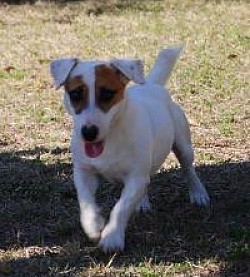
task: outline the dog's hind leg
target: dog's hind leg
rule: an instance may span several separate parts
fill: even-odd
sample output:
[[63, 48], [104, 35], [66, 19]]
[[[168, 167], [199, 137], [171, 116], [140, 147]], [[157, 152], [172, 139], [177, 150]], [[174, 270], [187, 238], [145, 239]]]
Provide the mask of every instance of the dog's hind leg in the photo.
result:
[[207, 205], [209, 202], [209, 197], [207, 193], [206, 189], [200, 180], [196, 173], [193, 165], [194, 161], [194, 153], [191, 142], [191, 138], [190, 134], [189, 125], [186, 118], [184, 113], [178, 105], [174, 103], [174, 108], [173, 113], [174, 111], [175, 129], [175, 141], [172, 149], [176, 156], [187, 177], [189, 186], [189, 194], [191, 203], [195, 203], [199, 205]]

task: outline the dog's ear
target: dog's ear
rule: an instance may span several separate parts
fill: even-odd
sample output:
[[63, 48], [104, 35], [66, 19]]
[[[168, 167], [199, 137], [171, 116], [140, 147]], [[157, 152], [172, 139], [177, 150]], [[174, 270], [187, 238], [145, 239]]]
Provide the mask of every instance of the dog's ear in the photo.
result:
[[76, 66], [78, 61], [76, 60], [78, 59], [70, 58], [66, 58], [64, 59], [58, 59], [51, 62], [50, 67], [50, 72], [54, 80], [55, 88], [58, 89], [63, 85], [64, 85], [68, 78], [70, 74]]
[[138, 84], [142, 84], [145, 83], [144, 70], [142, 61], [138, 59], [133, 59], [129, 60], [123, 59], [116, 59], [111, 61], [111, 66], [115, 67], [118, 71], [122, 73], [127, 79], [132, 81]]

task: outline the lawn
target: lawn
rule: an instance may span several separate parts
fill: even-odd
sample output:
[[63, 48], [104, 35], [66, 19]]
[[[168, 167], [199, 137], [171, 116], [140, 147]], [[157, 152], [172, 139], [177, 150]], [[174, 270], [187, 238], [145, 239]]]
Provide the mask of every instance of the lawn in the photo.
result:
[[[250, 7], [249, 1], [135, 0], [92, 1], [54, 3], [49, 1], [33, 4], [11, 5], [0, 4], [0, 116], [0, 197], [0, 276], [138, 276], [147, 277], [170, 276], [250, 276], [250, 212], [250, 31], [249, 27]], [[170, 156], [158, 174], [153, 177], [149, 189], [152, 211], [144, 215], [133, 215], [127, 230], [126, 252], [114, 255], [105, 255], [87, 239], [80, 226], [78, 205], [72, 179], [71, 161], [69, 149], [71, 122], [62, 105], [62, 91], [55, 91], [48, 70], [51, 59], [69, 56], [99, 59], [107, 59], [117, 57], [136, 57], [145, 60], [145, 72], [148, 72], [159, 50], [169, 45], [185, 42], [185, 49], [168, 84], [173, 98], [183, 106], [189, 118], [195, 150], [197, 170], [211, 197], [211, 205], [208, 209], [195, 207], [189, 203], [186, 182], [174, 158]], [[106, 217], [117, 199], [121, 188], [101, 180], [101, 186], [98, 192], [98, 200]]]

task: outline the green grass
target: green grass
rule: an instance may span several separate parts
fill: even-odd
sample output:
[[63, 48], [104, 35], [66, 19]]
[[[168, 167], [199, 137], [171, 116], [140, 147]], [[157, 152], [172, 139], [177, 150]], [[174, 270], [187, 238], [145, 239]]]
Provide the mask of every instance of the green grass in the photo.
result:
[[[0, 276], [151, 276], [236, 276], [241, 273], [249, 274], [249, 216], [250, 204], [249, 179], [250, 169], [249, 164], [250, 96], [249, 92], [250, 36], [249, 30], [250, 6], [248, 1], [209, 1], [147, 0], [141, 1], [114, 0], [110, 1], [52, 2], [40, 2], [35, 5], [0, 5], [0, 49], [1, 53], [0, 68], [0, 147], [0, 196]], [[62, 91], [54, 91], [48, 69], [50, 61], [56, 58], [69, 56], [87, 59], [108, 59], [116, 57], [138, 57], [145, 61], [145, 72], [149, 71], [159, 50], [168, 45], [185, 42], [185, 49], [168, 84], [172, 96], [185, 110], [190, 122], [196, 157], [197, 171], [206, 184], [213, 201], [209, 209], [198, 209], [189, 204], [188, 194], [182, 174], [176, 166], [176, 160], [171, 158], [164, 164], [160, 173], [153, 177], [149, 191], [153, 208], [149, 214], [133, 217], [128, 227], [126, 252], [115, 255], [105, 255], [87, 239], [80, 227], [78, 204], [73, 186], [69, 147], [72, 122], [62, 106]], [[121, 189], [103, 181], [97, 197], [106, 218]]]
[[5, 79], [9, 79], [13, 80], [22, 81], [25, 77], [25, 72], [22, 70], [17, 70], [11, 71], [9, 72], [5, 70], [1, 70], [0, 73], [0, 80], [3, 79], [1, 80]]

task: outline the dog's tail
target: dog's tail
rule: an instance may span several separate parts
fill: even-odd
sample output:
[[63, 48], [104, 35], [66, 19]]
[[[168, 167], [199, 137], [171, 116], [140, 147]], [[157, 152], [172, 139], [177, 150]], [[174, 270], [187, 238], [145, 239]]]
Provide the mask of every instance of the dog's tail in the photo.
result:
[[149, 73], [146, 79], [146, 82], [153, 83], [163, 86], [165, 85], [168, 80], [176, 62], [181, 52], [184, 47], [184, 45], [182, 45], [178, 47], [174, 47], [161, 50], [159, 54], [152, 69]]

